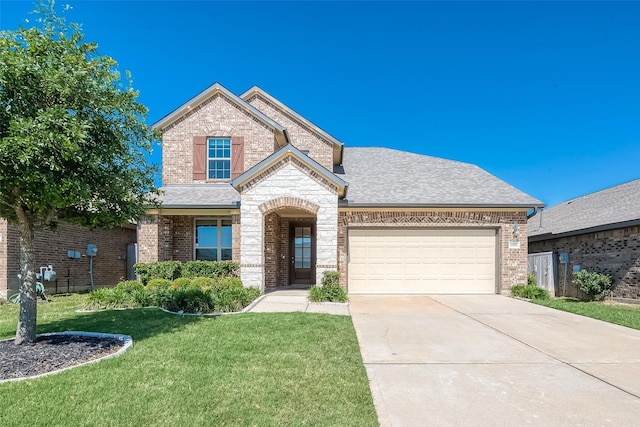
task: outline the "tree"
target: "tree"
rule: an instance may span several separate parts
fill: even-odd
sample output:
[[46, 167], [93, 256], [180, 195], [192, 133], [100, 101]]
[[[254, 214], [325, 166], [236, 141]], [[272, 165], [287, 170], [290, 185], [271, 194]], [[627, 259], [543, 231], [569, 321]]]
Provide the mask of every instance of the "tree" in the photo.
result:
[[97, 44], [85, 42], [79, 24], [69, 23], [56, 13], [53, 0], [40, 2], [34, 12], [38, 18], [34, 27], [0, 32], [0, 215], [20, 229], [20, 310], [15, 344], [35, 343], [37, 309], [35, 283], [34, 229], [55, 228], [59, 220], [84, 227], [111, 227], [139, 219], [150, 205], [157, 205], [158, 190], [154, 187], [155, 168], [147, 164], [145, 154], [150, 152], [154, 135], [152, 129], [145, 124], [147, 108], [137, 101], [138, 93], [132, 89], [130, 75], [124, 82], [113, 58], [97, 54]]

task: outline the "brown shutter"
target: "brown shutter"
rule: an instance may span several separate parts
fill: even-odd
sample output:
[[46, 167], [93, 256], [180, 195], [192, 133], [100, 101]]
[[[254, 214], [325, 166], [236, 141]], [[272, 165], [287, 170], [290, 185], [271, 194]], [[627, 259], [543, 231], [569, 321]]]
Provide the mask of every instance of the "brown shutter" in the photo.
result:
[[232, 137], [231, 140], [232, 144], [231, 159], [232, 166], [231, 167], [231, 178], [234, 179], [240, 175], [244, 172], [244, 137]]
[[207, 153], [206, 140], [206, 136], [193, 136], [193, 180], [205, 180], [207, 167], [206, 166]]

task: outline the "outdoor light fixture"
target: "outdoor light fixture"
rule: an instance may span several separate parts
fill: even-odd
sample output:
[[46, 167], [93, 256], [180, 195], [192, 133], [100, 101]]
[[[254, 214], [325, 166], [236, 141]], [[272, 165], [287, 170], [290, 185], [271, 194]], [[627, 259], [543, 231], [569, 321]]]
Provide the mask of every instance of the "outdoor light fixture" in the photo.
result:
[[516, 223], [515, 222], [512, 228], [513, 228], [513, 235], [514, 239], [518, 239], [520, 236], [519, 227], [520, 226]]

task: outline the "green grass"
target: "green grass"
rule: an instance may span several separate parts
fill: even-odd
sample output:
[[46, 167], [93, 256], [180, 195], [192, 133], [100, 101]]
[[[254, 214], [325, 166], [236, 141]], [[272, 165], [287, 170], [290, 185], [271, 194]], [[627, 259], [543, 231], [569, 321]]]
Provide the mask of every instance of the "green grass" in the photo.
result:
[[640, 329], [640, 305], [636, 307], [634, 306], [608, 304], [601, 302], [585, 302], [562, 298], [558, 298], [547, 300], [532, 300], [533, 303], [589, 317], [620, 325], [636, 329]]
[[[39, 304], [38, 333], [72, 330], [127, 334], [133, 336], [134, 346], [121, 356], [40, 379], [0, 384], [0, 426], [72, 426], [76, 425], [109, 426], [170, 425], [183, 426], [264, 426], [273, 425], [368, 426], [377, 425], [377, 419], [352, 323], [350, 317], [303, 313], [251, 313], [208, 318], [175, 316], [153, 309], [143, 309], [78, 313], [73, 312], [85, 302], [86, 294], [55, 298], [52, 303]], [[0, 338], [14, 337], [18, 313], [17, 305], [0, 305]]]

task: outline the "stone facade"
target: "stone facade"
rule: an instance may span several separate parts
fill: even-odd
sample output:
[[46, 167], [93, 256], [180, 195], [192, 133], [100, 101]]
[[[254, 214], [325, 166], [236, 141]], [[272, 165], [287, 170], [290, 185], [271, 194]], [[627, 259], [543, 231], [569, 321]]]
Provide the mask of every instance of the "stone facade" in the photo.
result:
[[338, 206], [337, 188], [333, 188], [319, 177], [311, 175], [301, 167], [299, 162], [287, 157], [247, 183], [241, 190], [241, 214], [240, 247], [241, 279], [245, 285], [263, 289], [265, 285], [273, 285], [283, 282], [284, 273], [276, 273], [285, 269], [279, 260], [288, 259], [288, 254], [283, 254], [281, 248], [284, 244], [275, 237], [275, 230], [282, 228], [283, 222], [274, 216], [281, 209], [292, 208], [308, 215], [315, 216], [316, 232], [316, 254], [315, 283], [320, 283], [323, 271], [337, 269], [337, 230]]
[[310, 129], [298, 120], [292, 115], [282, 111], [260, 95], [256, 94], [247, 99], [248, 103], [286, 128], [290, 142], [298, 149], [309, 152], [309, 156], [326, 168], [329, 172], [333, 170], [333, 146], [332, 142], [326, 140], [321, 134]]
[[218, 93], [194, 108], [186, 114], [163, 130], [163, 156], [162, 179], [163, 185], [174, 184], [205, 183], [201, 180], [193, 181], [193, 136], [220, 137], [244, 136], [244, 171], [263, 160], [275, 151], [276, 143], [273, 130], [266, 125], [235, 105], [222, 94]]
[[[492, 228], [498, 230], [498, 255], [497, 260], [499, 268], [499, 289], [506, 291], [516, 284], [525, 284], [527, 277], [527, 216], [525, 211], [406, 211], [398, 210], [388, 211], [343, 210], [339, 211], [338, 231], [338, 269], [341, 274], [341, 284], [346, 287], [347, 273], [347, 240], [348, 230], [350, 226], [369, 227], [414, 227], [437, 228], [445, 227], [468, 228]], [[510, 242], [518, 243], [519, 248], [511, 248]], [[519, 230], [514, 234], [513, 224], [518, 224]]]
[[[578, 296], [578, 290], [572, 279], [573, 266], [578, 265], [583, 269], [611, 275], [613, 280], [613, 296], [619, 298], [640, 299], [640, 227], [634, 226], [572, 236], [529, 242], [529, 253], [550, 252], [560, 253], [565, 252], [569, 253], [566, 296]], [[559, 272], [560, 279], [555, 282], [560, 284], [560, 296], [564, 284], [562, 280], [563, 273]]]
[[[36, 231], [35, 238], [36, 245], [35, 249], [36, 269], [42, 266], [52, 265], [57, 274], [57, 292], [66, 292], [68, 287], [70, 291], [86, 290], [90, 288], [89, 257], [84, 256], [88, 244], [97, 244], [98, 252], [93, 261], [94, 287], [113, 286], [126, 276], [127, 262], [127, 245], [136, 242], [136, 229], [129, 227], [119, 227], [109, 230], [100, 229], [89, 230], [65, 224], [61, 224], [56, 232], [46, 230]], [[20, 285], [17, 276], [19, 273], [19, 232], [17, 228], [7, 224], [6, 220], [0, 218], [0, 298], [6, 298], [8, 291], [16, 291]], [[83, 256], [79, 259], [71, 259], [67, 257], [67, 250], [79, 251]], [[56, 282], [44, 282], [48, 292], [55, 292]]]

